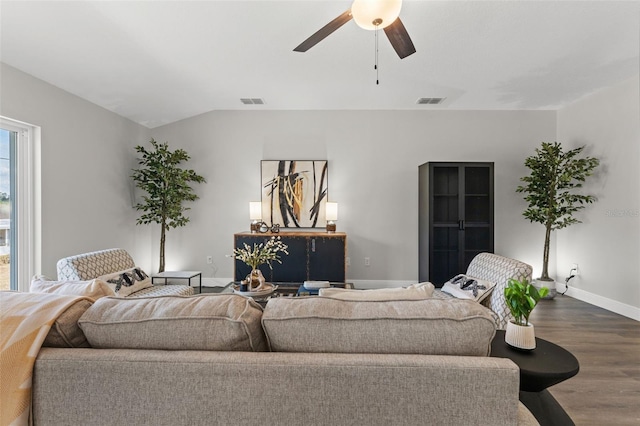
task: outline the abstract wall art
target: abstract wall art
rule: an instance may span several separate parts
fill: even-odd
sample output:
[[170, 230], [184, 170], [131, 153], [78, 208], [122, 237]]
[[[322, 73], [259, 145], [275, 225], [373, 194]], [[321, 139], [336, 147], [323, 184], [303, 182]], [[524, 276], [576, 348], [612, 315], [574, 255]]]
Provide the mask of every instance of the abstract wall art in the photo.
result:
[[326, 160], [319, 161], [271, 160], [263, 160], [261, 164], [262, 192], [262, 219], [271, 226], [277, 224], [285, 228], [312, 228], [325, 226], [325, 205], [328, 195], [328, 164]]

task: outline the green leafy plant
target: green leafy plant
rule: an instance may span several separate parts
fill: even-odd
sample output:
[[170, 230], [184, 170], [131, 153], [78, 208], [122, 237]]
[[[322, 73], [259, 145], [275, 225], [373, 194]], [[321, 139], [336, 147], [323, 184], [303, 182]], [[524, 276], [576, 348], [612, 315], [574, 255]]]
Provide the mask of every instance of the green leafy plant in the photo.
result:
[[512, 315], [513, 315], [515, 324], [523, 326], [527, 326], [529, 317], [532, 311], [540, 300], [548, 294], [548, 288], [543, 287], [538, 290], [526, 278], [521, 281], [514, 279], [509, 279], [507, 287], [505, 287], [504, 292], [505, 299]]
[[288, 255], [288, 246], [281, 241], [280, 237], [272, 237], [264, 243], [256, 244], [252, 246], [245, 243], [243, 248], [236, 248], [233, 253], [233, 257], [242, 261], [252, 268], [254, 271], [259, 266], [266, 263], [272, 269], [272, 262], [275, 261], [282, 264], [279, 253], [282, 252]]
[[525, 159], [525, 164], [530, 170], [530, 174], [519, 179], [526, 184], [517, 187], [516, 192], [527, 194], [523, 197], [529, 204], [523, 215], [532, 222], [542, 223], [545, 227], [545, 237], [543, 255], [543, 267], [540, 280], [552, 281], [548, 273], [549, 253], [551, 232], [581, 222], [574, 217], [574, 213], [584, 208], [586, 204], [593, 203], [597, 199], [591, 195], [582, 195], [575, 192], [590, 175], [599, 164], [599, 160], [592, 157], [578, 158], [585, 146], [565, 151], [559, 142], [552, 143], [542, 142], [541, 148], [535, 150], [536, 154]]
[[183, 214], [190, 208], [183, 206], [185, 202], [194, 201], [199, 198], [193, 191], [189, 183], [203, 183], [207, 181], [192, 169], [181, 169], [180, 164], [191, 159], [185, 150], [179, 149], [171, 152], [167, 142], [161, 144], [151, 138], [151, 149], [147, 150], [142, 146], [136, 146], [136, 152], [142, 155], [137, 161], [141, 168], [133, 170], [132, 177], [137, 187], [147, 192], [142, 201], [136, 205], [135, 209], [143, 212], [137, 220], [137, 224], [146, 224], [155, 223], [160, 224], [161, 229], [160, 248], [160, 261], [159, 272], [163, 272], [165, 267], [165, 245], [166, 233], [169, 229], [184, 226], [189, 222], [189, 218]]

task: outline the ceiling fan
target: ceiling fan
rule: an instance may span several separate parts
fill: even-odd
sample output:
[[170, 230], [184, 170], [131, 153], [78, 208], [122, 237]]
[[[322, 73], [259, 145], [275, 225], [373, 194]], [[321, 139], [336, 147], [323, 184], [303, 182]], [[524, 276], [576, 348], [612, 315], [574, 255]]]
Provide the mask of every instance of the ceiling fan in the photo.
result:
[[402, 0], [354, 0], [350, 9], [346, 11], [316, 32], [293, 50], [299, 52], [305, 52], [352, 19], [362, 28], [369, 30], [384, 29], [386, 35], [397, 54], [402, 59], [416, 52], [414, 45], [407, 31], [399, 17], [400, 10], [402, 5]]

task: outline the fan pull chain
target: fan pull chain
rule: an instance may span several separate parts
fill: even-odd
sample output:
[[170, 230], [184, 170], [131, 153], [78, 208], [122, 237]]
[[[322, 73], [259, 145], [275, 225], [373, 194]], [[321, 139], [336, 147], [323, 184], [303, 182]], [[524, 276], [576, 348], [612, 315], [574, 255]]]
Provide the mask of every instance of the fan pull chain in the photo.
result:
[[374, 69], [376, 72], [376, 85], [379, 85], [379, 77], [378, 56], [378, 42], [379, 24], [376, 24], [375, 37], [375, 60]]

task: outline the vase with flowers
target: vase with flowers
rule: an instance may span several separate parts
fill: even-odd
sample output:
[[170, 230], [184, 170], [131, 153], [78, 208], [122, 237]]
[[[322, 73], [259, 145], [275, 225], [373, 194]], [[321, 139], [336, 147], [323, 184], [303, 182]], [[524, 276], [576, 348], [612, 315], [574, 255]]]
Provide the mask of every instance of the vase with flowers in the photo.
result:
[[254, 243], [253, 246], [245, 243], [242, 248], [236, 248], [233, 253], [233, 257], [240, 260], [251, 267], [251, 271], [245, 280], [247, 288], [242, 291], [261, 291], [266, 289], [267, 284], [262, 273], [258, 267], [263, 264], [267, 264], [272, 269], [272, 262], [282, 263], [280, 256], [281, 252], [288, 255], [288, 246], [281, 241], [280, 237], [271, 236], [266, 242], [258, 244]]

